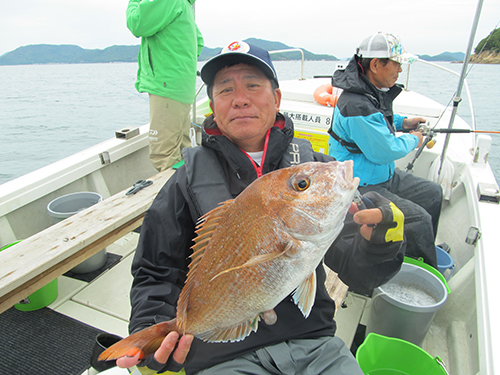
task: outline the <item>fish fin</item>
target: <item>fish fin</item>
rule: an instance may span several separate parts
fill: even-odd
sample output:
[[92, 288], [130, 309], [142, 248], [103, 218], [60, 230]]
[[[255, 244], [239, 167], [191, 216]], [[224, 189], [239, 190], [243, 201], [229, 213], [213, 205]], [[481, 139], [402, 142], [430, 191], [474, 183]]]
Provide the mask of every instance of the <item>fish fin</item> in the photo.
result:
[[187, 318], [187, 309], [189, 297], [193, 284], [193, 280], [198, 266], [203, 256], [213, 234], [218, 225], [221, 218], [227, 209], [232, 204], [233, 199], [219, 203], [219, 206], [213, 209], [204, 215], [198, 220], [195, 232], [198, 235], [194, 239], [195, 244], [190, 248], [194, 251], [191, 256], [191, 262], [189, 265], [189, 270], [185, 284], [179, 297], [177, 311], [177, 317], [179, 329], [184, 331]]
[[162, 322], [135, 333], [116, 343], [102, 352], [98, 358], [99, 361], [113, 360], [125, 356], [133, 357], [139, 353], [139, 359], [143, 359], [154, 353], [160, 346], [163, 340], [169, 332], [177, 331], [176, 319], [173, 320]]
[[199, 232], [204, 227], [211, 226], [215, 219], [217, 225], [218, 220], [222, 217], [227, 207], [233, 203], [234, 199], [230, 199], [223, 202], [219, 203], [219, 205], [198, 219], [196, 228]]
[[289, 255], [292, 244], [291, 242], [287, 244], [282, 252], [276, 252], [265, 254], [257, 255], [251, 258], [243, 264], [238, 266], [227, 269], [219, 273], [213, 277], [210, 281], [212, 281], [216, 278], [226, 273], [236, 270], [244, 268], [252, 267], [257, 265], [277, 258], [288, 253]]
[[260, 320], [260, 315], [257, 315], [256, 317], [232, 328], [220, 330], [213, 330], [203, 333], [195, 335], [204, 341], [209, 342], [235, 342], [240, 341], [246, 338], [252, 332], [256, 332], [258, 328], [258, 324]]
[[228, 207], [232, 204], [233, 200], [227, 200], [227, 201], [220, 203], [220, 205], [201, 217], [198, 221], [195, 233], [198, 235], [194, 239], [195, 244], [190, 248], [194, 251], [191, 257], [190, 272], [196, 268], [205, 251], [208, 244], [221, 218]]
[[296, 289], [293, 294], [293, 298], [294, 302], [299, 308], [303, 314], [306, 319], [309, 315], [315, 302], [316, 290], [316, 275], [315, 270], [311, 275], [302, 282]]

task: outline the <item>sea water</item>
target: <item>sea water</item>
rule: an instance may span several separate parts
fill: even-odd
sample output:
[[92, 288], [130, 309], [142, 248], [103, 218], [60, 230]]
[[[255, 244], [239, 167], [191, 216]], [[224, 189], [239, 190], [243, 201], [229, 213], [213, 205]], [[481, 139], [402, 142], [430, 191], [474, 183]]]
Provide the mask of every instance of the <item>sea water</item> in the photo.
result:
[[[106, 64], [69, 64], [0, 66], [0, 184], [18, 177], [111, 138], [115, 137], [115, 132], [125, 128], [141, 126], [149, 122], [148, 94], [136, 92], [135, 86], [137, 63], [111, 63]], [[500, 130], [500, 65], [474, 65], [468, 76], [468, 80], [475, 110], [476, 127], [480, 130]], [[449, 103], [458, 85], [459, 78], [423, 64], [416, 63], [411, 66], [411, 76], [408, 87], [443, 104]], [[306, 61], [303, 77], [310, 78], [316, 75], [331, 75], [337, 62], [328, 61]], [[301, 75], [301, 61], [276, 61], [275, 66], [280, 80], [293, 79]], [[493, 140], [489, 160], [496, 177], [500, 182], [500, 135], [492, 135]], [[463, 92], [464, 100], [459, 107], [459, 115], [469, 122], [468, 103]], [[462, 65], [449, 63], [438, 63], [460, 74]], [[399, 82], [406, 84], [404, 71]], [[206, 96], [203, 88], [199, 98]], [[198, 77], [198, 88], [203, 84]], [[448, 127], [444, 124], [438, 127]]]

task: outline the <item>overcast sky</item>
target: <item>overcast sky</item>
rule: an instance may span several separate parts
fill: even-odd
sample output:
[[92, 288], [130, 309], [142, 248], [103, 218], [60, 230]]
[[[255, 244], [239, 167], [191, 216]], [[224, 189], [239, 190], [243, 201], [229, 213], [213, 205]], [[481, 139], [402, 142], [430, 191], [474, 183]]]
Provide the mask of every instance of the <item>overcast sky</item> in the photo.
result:
[[[282, 42], [290, 46], [304, 48], [314, 53], [324, 53], [342, 57], [351, 57], [358, 43], [365, 37], [379, 31], [390, 32], [399, 35], [407, 51], [412, 53], [435, 55], [445, 51], [456, 52], [465, 52], [477, 5], [476, 0], [342, 0], [308, 0], [304, 1], [262, 0], [239, 1], [235, 0], [198, 0], [196, 4], [196, 18], [207, 47], [221, 47], [232, 40], [252, 37]], [[126, 29], [125, 14], [128, 0], [16, 0], [3, 2], [0, 14], [0, 55], [22, 46], [33, 44], [73, 44], [88, 49], [103, 49], [112, 45], [135, 45], [141, 42]], [[495, 27], [499, 27], [500, 15], [500, 0], [485, 0], [474, 45], [489, 34]]]

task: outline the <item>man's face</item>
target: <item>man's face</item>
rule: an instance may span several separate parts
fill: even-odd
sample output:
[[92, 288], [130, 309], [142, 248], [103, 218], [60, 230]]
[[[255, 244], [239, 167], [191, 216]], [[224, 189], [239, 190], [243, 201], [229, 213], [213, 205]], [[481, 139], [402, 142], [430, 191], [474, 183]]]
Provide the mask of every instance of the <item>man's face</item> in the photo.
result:
[[369, 77], [373, 84], [378, 88], [389, 88], [393, 86], [396, 82], [398, 78], [400, 72], [402, 71], [401, 64], [390, 59], [385, 66], [378, 58], [374, 58], [371, 63], [371, 70], [373, 73], [371, 77]]
[[212, 91], [212, 100], [210, 105], [214, 115], [214, 119], [220, 131], [234, 143], [245, 151], [250, 152], [263, 151], [264, 143], [267, 130], [273, 126], [280, 107], [281, 93], [279, 89], [272, 90], [271, 82], [260, 69], [255, 66], [244, 64], [240, 64], [221, 69], [215, 76]]

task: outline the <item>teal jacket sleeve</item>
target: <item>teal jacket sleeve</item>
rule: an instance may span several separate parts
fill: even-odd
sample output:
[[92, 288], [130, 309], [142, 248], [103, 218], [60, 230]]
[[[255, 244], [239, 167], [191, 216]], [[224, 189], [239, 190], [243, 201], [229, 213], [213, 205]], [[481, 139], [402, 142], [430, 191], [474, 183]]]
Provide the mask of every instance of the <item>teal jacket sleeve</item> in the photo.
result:
[[357, 116], [349, 118], [350, 124], [348, 128], [350, 133], [349, 136], [360, 149], [368, 160], [376, 164], [385, 164], [390, 163], [405, 156], [410, 152], [415, 149], [418, 143], [418, 138], [409, 134], [405, 134], [397, 137], [389, 131], [384, 117], [382, 113], [378, 112], [367, 116]]
[[396, 114], [394, 114], [393, 117], [393, 123], [397, 130], [403, 130], [403, 122], [406, 117], [407, 116], [403, 116]]

